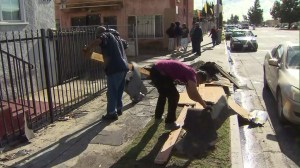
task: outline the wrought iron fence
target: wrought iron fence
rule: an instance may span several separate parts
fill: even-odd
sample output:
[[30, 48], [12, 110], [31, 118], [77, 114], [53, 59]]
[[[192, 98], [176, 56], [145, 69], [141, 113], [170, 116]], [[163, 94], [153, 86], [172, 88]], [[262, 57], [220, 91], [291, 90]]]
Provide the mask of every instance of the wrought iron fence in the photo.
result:
[[77, 29], [67, 29], [55, 31], [47, 30], [16, 32], [10, 32], [0, 33], [0, 104], [0, 141], [1, 145], [6, 143], [24, 134], [24, 124], [27, 119], [28, 126], [33, 129], [37, 129], [56, 120], [58, 117], [62, 116], [91, 99], [106, 88], [106, 78], [101, 64], [84, 57], [82, 51], [83, 46], [95, 38], [95, 32], [93, 27]]

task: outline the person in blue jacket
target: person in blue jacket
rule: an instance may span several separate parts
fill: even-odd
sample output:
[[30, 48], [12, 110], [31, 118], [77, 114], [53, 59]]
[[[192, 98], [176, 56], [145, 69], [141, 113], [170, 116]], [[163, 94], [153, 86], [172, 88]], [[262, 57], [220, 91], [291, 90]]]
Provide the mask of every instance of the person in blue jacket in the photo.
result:
[[102, 55], [103, 53], [104, 66], [104, 70], [107, 77], [107, 114], [102, 116], [102, 120], [118, 120], [118, 115], [122, 115], [122, 110], [123, 106], [122, 99], [122, 95], [124, 91], [125, 81], [125, 76], [129, 70], [128, 63], [125, 51], [126, 46], [123, 46], [126, 44], [124, 40], [122, 40], [117, 31], [109, 29], [107, 30], [104, 26], [99, 26], [96, 30], [96, 39], [92, 41], [89, 45], [84, 48], [84, 51], [86, 55], [91, 53], [93, 48], [95, 48], [97, 45], [101, 47]]

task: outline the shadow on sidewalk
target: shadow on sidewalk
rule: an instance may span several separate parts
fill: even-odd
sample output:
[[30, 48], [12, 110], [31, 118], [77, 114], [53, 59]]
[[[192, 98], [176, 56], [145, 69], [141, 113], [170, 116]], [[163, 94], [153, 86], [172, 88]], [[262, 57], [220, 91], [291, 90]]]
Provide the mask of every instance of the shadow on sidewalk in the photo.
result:
[[100, 120], [93, 123], [73, 133], [62, 138], [56, 142], [46, 148], [15, 163], [12, 167], [24, 167], [28, 168], [33, 167], [53, 167], [64, 162], [73, 158], [80, 155], [86, 149], [93, 138], [107, 126], [111, 123], [106, 121], [105, 122]]
[[125, 153], [117, 162], [110, 167], [115, 168], [121, 168], [142, 167], [165, 167], [163, 166], [155, 165], [153, 161], [154, 161], [157, 154], [160, 150], [164, 144], [164, 143], [168, 137], [169, 133], [165, 133], [160, 136], [157, 140], [157, 142], [150, 152], [145, 156], [139, 159], [138, 158], [139, 155], [145, 150], [147, 150], [146, 147], [150, 142], [157, 130], [159, 126], [159, 123], [153, 123], [148, 129], [138, 143], [134, 146], [130, 148], [130, 150]]

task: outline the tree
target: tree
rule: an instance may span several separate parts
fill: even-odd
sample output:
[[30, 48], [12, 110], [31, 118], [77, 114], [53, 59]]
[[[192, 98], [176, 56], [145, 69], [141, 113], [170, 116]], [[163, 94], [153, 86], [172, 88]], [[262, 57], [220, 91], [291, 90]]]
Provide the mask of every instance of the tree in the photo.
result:
[[244, 21], [248, 21], [248, 19], [247, 15], [243, 15], [243, 19]]
[[259, 0], [255, 0], [254, 5], [254, 6], [249, 9], [248, 12], [248, 18], [251, 24], [257, 25], [262, 23], [263, 21], [263, 10], [261, 8]]
[[275, 18], [275, 20], [279, 19], [281, 14], [279, 13], [281, 12], [280, 9], [280, 3], [277, 1], [275, 1], [272, 8], [270, 9], [270, 13], [274, 20]]
[[288, 23], [288, 28], [290, 29], [292, 23], [295, 22], [300, 21], [300, 15], [299, 17], [300, 10], [300, 6], [298, 0], [282, 0], [282, 3], [278, 2], [279, 1], [274, 2], [272, 9], [271, 7], [270, 13], [274, 19], [280, 19], [280, 22], [283, 23]]
[[[223, 16], [222, 12], [220, 12], [219, 17], [219, 27], [223, 27]], [[222, 3], [222, 0], [220, 0], [220, 5], [224, 5]]]
[[[198, 16], [198, 12], [202, 12], [200, 11], [196, 9], [197, 10], [192, 11], [194, 12], [193, 19], [193, 23], [199, 22], [200, 20], [200, 18]], [[201, 17], [202, 17], [202, 16], [201, 15]]]
[[239, 22], [239, 17], [236, 15], [231, 14], [230, 20], [229, 18], [227, 21], [227, 23], [230, 24], [238, 24]]
[[202, 16], [208, 20], [212, 20], [213, 19], [213, 15], [212, 10], [213, 12], [213, 6], [214, 6], [212, 2], [211, 4], [206, 1], [203, 7], [201, 15]]
[[239, 22], [239, 18], [236, 14], [233, 19], [233, 23], [236, 24], [240, 23]]
[[233, 21], [234, 17], [232, 13], [230, 19], [227, 20], [227, 24], [233, 24]]

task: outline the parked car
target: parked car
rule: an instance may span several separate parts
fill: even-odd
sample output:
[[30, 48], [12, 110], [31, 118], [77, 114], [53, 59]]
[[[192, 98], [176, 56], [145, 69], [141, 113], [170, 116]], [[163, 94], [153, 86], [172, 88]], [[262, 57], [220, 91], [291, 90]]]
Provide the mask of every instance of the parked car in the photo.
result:
[[299, 77], [300, 59], [299, 44], [284, 43], [286, 44], [281, 44], [272, 49], [271, 51], [266, 54], [263, 67], [264, 71], [264, 83], [265, 87], [271, 91], [277, 102], [278, 114], [280, 121], [284, 122], [289, 121], [295, 124], [300, 124], [300, 110]]
[[241, 29], [249, 29], [249, 24], [245, 23], [241, 24]]
[[235, 26], [226, 26], [225, 29], [224, 33], [225, 35], [226, 40], [230, 40], [232, 32], [236, 30], [237, 30], [239, 29]]
[[298, 30], [299, 28], [299, 26], [295, 24], [291, 26], [291, 30]]
[[231, 51], [233, 51], [239, 49], [249, 49], [255, 51], [257, 51], [258, 45], [256, 39], [257, 35], [254, 35], [251, 30], [235, 30], [237, 31], [233, 31], [230, 40], [230, 45]]

